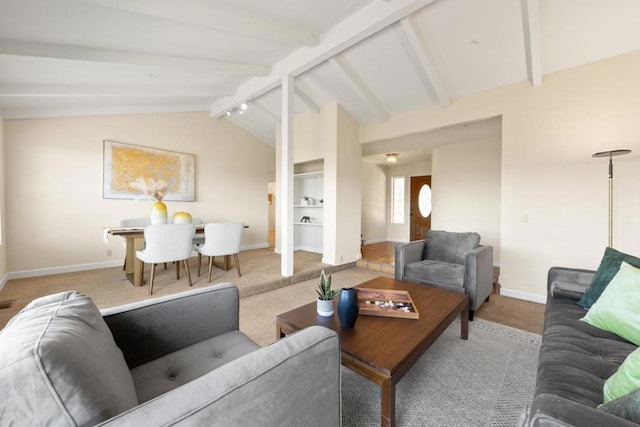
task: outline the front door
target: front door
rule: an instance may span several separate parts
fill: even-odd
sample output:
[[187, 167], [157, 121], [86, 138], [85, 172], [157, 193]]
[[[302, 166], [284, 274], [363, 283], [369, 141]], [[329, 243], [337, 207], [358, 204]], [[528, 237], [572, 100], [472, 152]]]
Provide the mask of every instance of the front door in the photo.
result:
[[431, 175], [423, 176], [411, 177], [410, 186], [410, 239], [411, 241], [424, 239], [431, 226]]

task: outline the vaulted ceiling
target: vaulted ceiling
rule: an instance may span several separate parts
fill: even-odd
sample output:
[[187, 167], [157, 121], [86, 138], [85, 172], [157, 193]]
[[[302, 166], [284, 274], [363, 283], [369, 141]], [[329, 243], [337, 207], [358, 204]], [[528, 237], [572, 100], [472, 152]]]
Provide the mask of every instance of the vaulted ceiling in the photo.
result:
[[[533, 85], [545, 84], [543, 75], [640, 49], [640, 1], [630, 0], [159, 0], [0, 0], [0, 108], [4, 119], [169, 111], [209, 111], [214, 119], [224, 117], [271, 145], [281, 116], [280, 81], [288, 73], [295, 77], [295, 112], [311, 112], [330, 102], [339, 102], [358, 122], [385, 121], [392, 115], [433, 105], [448, 105], [463, 96], [526, 80]], [[242, 103], [249, 104], [246, 110], [239, 109]]]

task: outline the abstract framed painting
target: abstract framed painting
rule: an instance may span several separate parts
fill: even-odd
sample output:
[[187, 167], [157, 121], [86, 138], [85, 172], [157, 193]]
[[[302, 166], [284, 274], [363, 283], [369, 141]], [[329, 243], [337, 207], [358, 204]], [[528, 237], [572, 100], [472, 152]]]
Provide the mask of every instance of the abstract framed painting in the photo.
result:
[[140, 182], [153, 183], [163, 182], [166, 186], [166, 193], [162, 199], [166, 201], [195, 201], [195, 155], [111, 141], [103, 140], [103, 198], [110, 199], [138, 199], [145, 198], [146, 194], [140, 188]]

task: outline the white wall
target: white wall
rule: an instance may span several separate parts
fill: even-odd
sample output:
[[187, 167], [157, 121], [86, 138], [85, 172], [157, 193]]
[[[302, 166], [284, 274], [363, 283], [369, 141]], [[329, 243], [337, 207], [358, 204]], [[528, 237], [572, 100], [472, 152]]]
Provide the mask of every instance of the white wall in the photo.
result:
[[0, 110], [0, 290], [6, 282], [7, 266], [7, 254], [6, 223], [5, 219], [6, 215], [5, 190], [5, 175], [6, 171], [4, 157], [5, 159], [4, 150], [5, 145], [4, 130], [4, 123]]
[[[640, 256], [640, 119], [640, 51], [544, 76], [542, 86], [534, 87], [525, 82], [457, 99], [448, 107], [439, 107], [417, 110], [391, 117], [387, 123], [371, 122], [360, 126], [361, 144], [424, 131], [458, 123], [502, 116], [501, 227], [500, 264], [502, 289], [514, 296], [544, 301], [547, 271], [551, 266], [560, 265], [596, 269], [607, 242], [607, 160], [590, 157], [595, 152], [620, 148], [633, 149], [632, 154], [615, 159], [614, 248]], [[528, 223], [520, 222], [523, 215], [528, 215]]]
[[[170, 214], [182, 210], [208, 221], [240, 220], [251, 227], [244, 232], [242, 244], [244, 248], [267, 247], [268, 209], [266, 194], [269, 170], [273, 171], [275, 154], [272, 148], [225, 120], [212, 120], [207, 112], [195, 113], [174, 113], [5, 121], [6, 201], [7, 244], [12, 248], [7, 256], [8, 270], [12, 272], [66, 266], [104, 263], [124, 259], [122, 239], [112, 237], [106, 245], [102, 240], [102, 227], [118, 225], [121, 218], [148, 216], [152, 205], [145, 201], [102, 199], [103, 169], [103, 140], [107, 139], [157, 148], [196, 154], [196, 202], [166, 202]], [[107, 248], [113, 251], [113, 257], [106, 257]]]
[[[416, 162], [404, 165], [391, 166], [387, 167], [387, 176], [386, 191], [388, 203], [387, 204], [387, 240], [394, 242], [408, 242], [410, 238], [410, 178], [413, 176], [431, 175], [431, 162]], [[391, 177], [405, 176], [405, 200], [404, 223], [400, 224], [391, 223], [391, 202], [392, 198], [391, 191]]]
[[387, 240], [387, 216], [389, 212], [388, 203], [386, 166], [368, 162], [362, 162], [362, 204], [361, 225], [363, 237], [367, 243], [383, 242]]
[[433, 150], [432, 171], [433, 206], [432, 221], [432, 229], [452, 231], [475, 231], [481, 235], [481, 244], [493, 246], [494, 254], [494, 265], [499, 266], [500, 246], [500, 202], [501, 172], [501, 144], [499, 138], [491, 138], [482, 140], [459, 142], [437, 147]]

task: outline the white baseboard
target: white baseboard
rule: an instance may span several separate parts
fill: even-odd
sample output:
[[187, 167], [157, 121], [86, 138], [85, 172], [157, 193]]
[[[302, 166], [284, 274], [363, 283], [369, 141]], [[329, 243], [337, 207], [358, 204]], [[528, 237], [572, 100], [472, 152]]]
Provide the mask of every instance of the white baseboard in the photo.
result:
[[524, 292], [501, 287], [500, 290], [500, 295], [538, 303], [545, 304], [547, 299], [546, 295], [534, 294], [535, 293]]
[[242, 247], [239, 249], [242, 251], [247, 250], [260, 249], [264, 249], [269, 247], [269, 244], [267, 243], [256, 243], [258, 244], [240, 246]]
[[[12, 272], [7, 273], [0, 281], [0, 291], [2, 289], [8, 280], [34, 277], [58, 274], [74, 272], [122, 266], [124, 262], [123, 258], [122, 259], [114, 260], [99, 262], [66, 266], [45, 268]], [[257, 244], [242, 246], [241, 251], [246, 250], [267, 248], [269, 247], [268, 243], [260, 243]], [[198, 255], [194, 251], [193, 256]]]
[[2, 290], [6, 284], [8, 280], [8, 274], [5, 274], [0, 281], [0, 291], [2, 291]]
[[366, 240], [364, 241], [364, 245], [374, 244], [376, 243], [380, 243], [388, 241], [386, 238], [380, 238], [376, 239], [372, 239]]
[[19, 271], [7, 273], [7, 279], [18, 279], [65, 273], [90, 270], [114, 267], [123, 265], [124, 259], [116, 260], [92, 263], [47, 268], [30, 270]]

